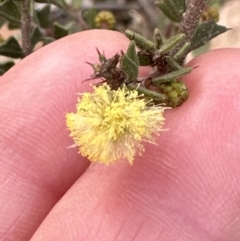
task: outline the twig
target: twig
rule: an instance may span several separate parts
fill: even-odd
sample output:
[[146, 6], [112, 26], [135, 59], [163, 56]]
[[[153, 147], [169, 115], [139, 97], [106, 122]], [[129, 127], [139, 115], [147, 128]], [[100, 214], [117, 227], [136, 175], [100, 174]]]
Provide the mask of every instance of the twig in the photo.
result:
[[32, 19], [30, 13], [30, 6], [31, 0], [22, 0], [22, 8], [21, 21], [21, 25], [22, 43], [22, 48], [25, 56], [26, 56], [31, 53], [31, 42], [30, 38], [31, 30], [31, 21]]
[[179, 29], [179, 32], [184, 33], [186, 34], [187, 40], [188, 41], [190, 41], [193, 34], [195, 30], [198, 23], [207, 0], [189, 0], [187, 4], [187, 9], [183, 16]]

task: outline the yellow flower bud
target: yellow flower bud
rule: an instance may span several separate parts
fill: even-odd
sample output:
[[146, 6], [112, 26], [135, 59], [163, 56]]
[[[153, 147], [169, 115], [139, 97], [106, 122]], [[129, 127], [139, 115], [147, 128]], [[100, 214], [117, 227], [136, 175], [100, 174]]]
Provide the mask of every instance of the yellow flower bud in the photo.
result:
[[108, 29], [113, 29], [116, 23], [116, 20], [113, 14], [111, 13], [113, 12], [107, 11], [100, 11], [96, 16], [94, 20], [95, 20], [95, 23], [97, 28]]
[[213, 20], [217, 22], [219, 19], [219, 12], [217, 8], [213, 6], [209, 6], [211, 7], [208, 7], [203, 11], [201, 19], [203, 21], [207, 21], [205, 22]]

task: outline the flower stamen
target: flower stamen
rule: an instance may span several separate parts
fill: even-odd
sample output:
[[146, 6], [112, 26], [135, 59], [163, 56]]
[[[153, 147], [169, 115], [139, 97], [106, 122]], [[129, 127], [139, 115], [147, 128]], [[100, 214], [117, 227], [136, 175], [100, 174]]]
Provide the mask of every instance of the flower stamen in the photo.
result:
[[165, 119], [162, 114], [166, 108], [160, 105], [156, 106], [149, 106], [149, 100], [140, 97], [136, 90], [130, 90], [125, 86], [112, 91], [106, 83], [98, 87], [94, 86], [94, 93], [84, 93], [78, 100], [76, 113], [67, 113], [66, 118], [67, 127], [71, 131], [70, 135], [74, 140], [74, 146], [79, 146], [79, 152], [84, 156], [88, 157], [91, 162], [99, 162], [109, 164], [123, 158], [127, 158], [131, 165], [136, 154], [140, 155], [144, 152], [144, 148], [142, 142], [146, 142], [155, 143], [155, 139], [161, 130]]

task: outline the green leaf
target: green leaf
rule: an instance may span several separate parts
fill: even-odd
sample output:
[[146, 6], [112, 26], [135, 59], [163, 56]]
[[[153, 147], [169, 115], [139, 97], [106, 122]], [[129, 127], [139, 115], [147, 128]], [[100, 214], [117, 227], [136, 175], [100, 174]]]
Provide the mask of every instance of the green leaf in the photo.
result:
[[163, 83], [165, 83], [178, 78], [187, 74], [191, 72], [193, 68], [189, 67], [187, 68], [182, 68], [180, 69], [169, 73], [155, 78], [152, 81], [153, 85], [155, 85], [157, 87]]
[[135, 41], [131, 41], [127, 50], [126, 55], [128, 57], [136, 63], [136, 65], [139, 65], [138, 54], [137, 56]]
[[151, 52], [145, 51], [139, 51], [138, 53], [139, 65], [142, 66], [149, 66], [153, 64], [153, 54]]
[[156, 45], [155, 47], [156, 49], [160, 49], [163, 44], [163, 39], [161, 33], [159, 29], [155, 28], [154, 33], [154, 37]]
[[45, 29], [49, 27], [51, 23], [50, 18], [50, 6], [49, 4], [45, 6], [41, 9], [36, 11], [36, 14], [39, 21], [40, 26]]
[[31, 35], [31, 44], [33, 49], [34, 47], [38, 42], [42, 40], [43, 35], [40, 30], [39, 27], [35, 27], [32, 32]]
[[121, 60], [120, 68], [127, 74], [128, 78], [126, 82], [129, 83], [133, 82], [137, 78], [138, 74], [138, 66], [139, 68], [138, 58], [137, 56], [135, 43], [136, 42], [132, 41], [130, 43], [127, 51], [125, 55], [124, 53]]
[[64, 10], [65, 5], [64, 1], [60, 0], [35, 0], [35, 2], [48, 4], [52, 4], [58, 6], [59, 8], [63, 8]]
[[167, 101], [167, 95], [163, 93], [159, 93], [155, 91], [150, 90], [146, 88], [143, 86], [132, 83], [131, 83], [127, 85], [127, 88], [131, 90], [137, 90], [139, 94], [144, 94], [145, 98], [145, 99], [154, 100], [160, 101], [162, 103], [166, 103]]
[[181, 18], [177, 15], [179, 14], [173, 13], [175, 12], [164, 3], [163, 4], [163, 0], [156, 0], [155, 3], [161, 10], [166, 17], [167, 17], [174, 22], [180, 22]]
[[141, 49], [142, 50], [155, 51], [155, 43], [154, 43], [141, 35], [130, 30], [123, 30], [123, 32], [130, 40], [134, 40], [137, 47]]
[[192, 38], [192, 50], [196, 49], [204, 45], [209, 41], [215, 37], [229, 30], [229, 29], [224, 26], [219, 25], [214, 21], [210, 21], [199, 24]]
[[166, 40], [162, 46], [159, 51], [161, 53], [165, 53], [169, 52], [175, 48], [178, 44], [184, 40], [185, 40], [186, 36], [185, 34], [181, 33], [182, 34], [178, 34], [173, 36]]
[[9, 62], [1, 63], [0, 66], [0, 75], [2, 75], [6, 72], [13, 66], [16, 64], [12, 61], [7, 61]]
[[24, 55], [22, 49], [19, 44], [17, 40], [12, 36], [11, 35], [4, 43], [0, 45], [0, 55], [3, 55], [8, 57], [17, 58], [22, 58]]
[[169, 12], [180, 22], [182, 18], [182, 14], [183, 14], [185, 9], [184, 6], [183, 1], [181, 0], [163, 0], [164, 3]]
[[45, 37], [42, 39], [44, 46], [55, 41], [57, 39], [55, 39], [51, 37]]
[[88, 10], [83, 13], [83, 17], [86, 22], [91, 29], [96, 28], [96, 24], [94, 20], [97, 14], [97, 12], [96, 8], [92, 8]]
[[55, 39], [59, 39], [68, 35], [68, 31], [69, 32], [67, 28], [60, 24], [56, 22], [54, 24], [54, 37]]
[[105, 53], [101, 53], [98, 49], [96, 49], [97, 51], [99, 60], [101, 64], [104, 64], [107, 60], [105, 55], [103, 54]]
[[1, 2], [0, 3], [0, 15], [6, 19], [7, 20], [11, 22], [20, 23], [21, 14], [20, 13], [19, 4], [12, 0], [6, 0]]
[[21, 23], [19, 22], [20, 23], [14, 22], [8, 22], [8, 28], [11, 30], [20, 29], [21, 27]]
[[68, 29], [68, 34], [76, 33], [77, 32], [81, 31], [82, 29], [80, 31], [79, 27], [79, 24], [76, 23], [76, 21], [73, 21], [69, 20], [64, 26], [67, 31]]
[[168, 2], [171, 1], [177, 11], [180, 18], [182, 17], [182, 15], [186, 10], [186, 0], [168, 0]]
[[199, 48], [196, 49], [192, 51], [192, 54], [194, 58], [208, 51], [210, 47], [210, 42], [207, 43]]
[[181, 60], [181, 59], [186, 57], [189, 52], [191, 52], [191, 43], [187, 41], [188, 42], [185, 42], [173, 57], [173, 59], [177, 61]]
[[6, 19], [4, 19], [4, 18], [0, 16], [0, 28], [6, 23]]
[[177, 63], [174, 59], [169, 56], [170, 57], [166, 58], [167, 64], [168, 62], [169, 68], [170, 66], [173, 71], [182, 69], [183, 67]]

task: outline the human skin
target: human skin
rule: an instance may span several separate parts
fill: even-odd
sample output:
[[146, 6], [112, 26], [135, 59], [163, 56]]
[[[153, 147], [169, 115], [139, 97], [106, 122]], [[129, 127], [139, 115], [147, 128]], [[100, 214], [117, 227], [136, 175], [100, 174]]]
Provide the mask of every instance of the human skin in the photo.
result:
[[170, 130], [161, 133], [157, 140], [158, 145], [145, 144], [146, 152], [140, 157], [136, 157], [132, 166], [125, 160], [106, 166], [96, 163], [90, 164], [87, 159], [78, 154], [77, 148], [67, 149], [73, 143], [65, 124], [65, 114], [75, 110], [77, 93], [91, 90], [89, 84], [97, 81], [82, 82], [92, 74], [92, 69], [85, 62], [98, 62], [96, 47], [110, 57], [121, 50], [126, 50], [129, 42], [121, 33], [95, 30], [82, 32], [62, 39], [35, 52], [20, 62], [0, 79], [0, 188], [0, 240], [27, 241], [83, 240], [126, 241], [134, 240], [145, 241], [188, 241], [236, 241], [240, 239], [240, 130], [239, 126], [240, 120], [239, 69], [240, 49], [216, 50], [205, 54], [193, 60], [189, 65], [197, 68], [184, 78], [190, 93], [189, 99], [180, 107], [165, 112], [166, 121], [165, 128]]

